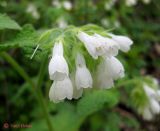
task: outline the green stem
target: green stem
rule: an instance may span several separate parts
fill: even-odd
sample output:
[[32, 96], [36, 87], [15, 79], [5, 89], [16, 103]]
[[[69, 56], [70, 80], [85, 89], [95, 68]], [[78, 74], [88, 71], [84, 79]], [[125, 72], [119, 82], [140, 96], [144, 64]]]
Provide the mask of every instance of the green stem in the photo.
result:
[[[30, 84], [33, 90], [36, 95], [36, 97], [40, 104], [42, 108], [43, 113], [47, 123], [49, 130], [49, 131], [53, 131], [52, 125], [49, 117], [48, 111], [47, 111], [45, 103], [43, 99], [43, 96], [40, 90], [38, 92], [36, 91], [36, 87], [35, 85], [28, 75], [20, 65], [9, 55], [7, 54], [9, 53], [3, 52], [1, 53], [0, 54], [1, 56], [7, 60], [7, 62], [11, 64], [14, 68], [23, 78], [25, 80]], [[41, 77], [40, 77], [38, 81], [42, 80], [41, 79]], [[41, 84], [37, 84], [38, 86]]]
[[1, 56], [6, 59], [8, 63], [10, 63], [15, 69], [24, 79], [25, 80], [33, 87], [35, 88], [35, 86], [31, 79], [30, 78], [26, 73], [16, 61], [9, 55], [5, 52], [3, 52], [2, 51]]
[[[43, 107], [47, 107], [45, 100], [43, 99], [43, 95], [41, 91], [41, 88], [39, 88], [43, 85], [42, 84], [44, 78], [46, 66], [48, 61], [47, 60], [47, 55], [46, 55], [43, 60], [41, 64], [41, 65], [38, 77], [37, 85], [38, 89], [37, 88], [38, 92], [39, 98], [41, 102], [41, 104]], [[50, 121], [50, 117], [48, 112], [47, 109], [48, 108], [43, 108], [43, 111], [45, 115], [46, 119], [51, 130], [53, 130], [52, 125]]]

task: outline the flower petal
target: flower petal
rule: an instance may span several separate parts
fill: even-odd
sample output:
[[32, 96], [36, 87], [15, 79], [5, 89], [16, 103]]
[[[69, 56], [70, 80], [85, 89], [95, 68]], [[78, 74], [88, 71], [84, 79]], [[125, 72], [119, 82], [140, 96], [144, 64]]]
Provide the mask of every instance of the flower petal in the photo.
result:
[[71, 80], [67, 77], [65, 77], [65, 79], [61, 81], [54, 81], [54, 82], [51, 87], [49, 93], [49, 97], [51, 101], [55, 102], [59, 102], [65, 99], [66, 98], [70, 100], [72, 99], [73, 93], [73, 88]]
[[63, 55], [63, 45], [61, 41], [58, 41], [60, 42], [56, 42], [54, 45], [53, 50], [52, 54], [53, 52], [52, 57], [56, 55], [64, 56]]
[[104, 60], [103, 63], [102, 61], [98, 67], [96, 77], [96, 81], [95, 79], [97, 88], [105, 89], [109, 89], [113, 87], [114, 86], [114, 82], [112, 77], [109, 76], [109, 73], [107, 69], [106, 71], [106, 66]]
[[143, 114], [142, 114], [144, 119], [147, 120], [152, 120], [153, 119], [153, 115], [151, 111], [150, 112], [149, 107], [146, 107], [143, 112]]
[[108, 58], [107, 57], [105, 58], [106, 70], [108, 70], [109, 73], [112, 78], [116, 80], [116, 79], [124, 77], [124, 68], [122, 64], [116, 57], [112, 57]]
[[154, 100], [156, 99], [151, 98], [150, 101], [150, 106], [153, 113], [153, 114], [157, 114], [160, 113], [160, 106], [158, 102], [159, 101]]
[[56, 55], [52, 58], [51, 58], [48, 69], [49, 69], [49, 73], [51, 81], [52, 80], [63, 80], [65, 76], [68, 76], [69, 72], [68, 65], [66, 61], [63, 56]]
[[110, 34], [113, 39], [114, 40], [119, 44], [120, 48], [120, 50], [122, 50], [124, 52], [128, 52], [130, 49], [130, 47], [133, 43], [133, 41], [129, 38], [125, 36], [116, 35]]
[[78, 53], [76, 59], [76, 68], [75, 79], [75, 83], [77, 87], [77, 89], [84, 88], [88, 88], [90, 87], [91, 89], [92, 85], [92, 77], [87, 67], [86, 66], [84, 56], [82, 54]]
[[81, 67], [77, 67], [75, 78], [75, 82], [76, 82], [77, 89], [84, 88], [92, 88], [92, 77], [89, 71], [86, 67], [82, 67], [81, 69]]
[[92, 37], [84, 32], [79, 32], [77, 36], [81, 42], [83, 42], [85, 47], [90, 55], [95, 59], [99, 58], [98, 57], [97, 53], [96, 52], [95, 45], [94, 47], [93, 41], [94, 41]]

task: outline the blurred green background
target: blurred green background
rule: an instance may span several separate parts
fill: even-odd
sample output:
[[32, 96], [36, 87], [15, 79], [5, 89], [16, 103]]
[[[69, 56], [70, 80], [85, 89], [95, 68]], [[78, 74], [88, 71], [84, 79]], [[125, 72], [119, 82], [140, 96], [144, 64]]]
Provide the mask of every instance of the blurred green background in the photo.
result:
[[[134, 43], [130, 51], [126, 54], [120, 53], [119, 58], [125, 66], [126, 77], [115, 83], [115, 85], [127, 79], [132, 79], [149, 75], [153, 76], [160, 81], [160, 0], [69, 0], [0, 0], [0, 13], [8, 15], [8, 19], [13, 19], [23, 28], [20, 30], [16, 30], [20, 27], [17, 25], [9, 27], [9, 23], [5, 28], [0, 26], [0, 52], [7, 52], [14, 60], [7, 61], [3, 58], [10, 58], [6, 55], [0, 58], [0, 119], [2, 130], [7, 130], [4, 127], [4, 123], [13, 124], [27, 124], [33, 126], [30, 128], [9, 128], [8, 130], [26, 130], [33, 131], [37, 130], [42, 131], [52, 130], [59, 131], [77, 131], [75, 130], [89, 131], [160, 131], [160, 115], [155, 117], [152, 121], [145, 121], [136, 109], [132, 97], [133, 89], [138, 87], [138, 83], [135, 85], [126, 85], [126, 86], [119, 84], [120, 88], [115, 88], [108, 90], [101, 90], [89, 93], [87, 91], [84, 96], [78, 100], [67, 101], [57, 104], [50, 102], [48, 97], [48, 93], [51, 83], [49, 79], [47, 70], [48, 58], [47, 56], [43, 56], [37, 57], [31, 60], [30, 57], [36, 46], [36, 41], [40, 33], [48, 29], [57, 27], [64, 28], [68, 25], [80, 26], [90, 23], [96, 24], [105, 28], [106, 29], [114, 29], [111, 31], [117, 34], [128, 35], [134, 42]], [[30, 78], [34, 82], [28, 83], [25, 79], [29, 79], [21, 69], [17, 68], [16, 63], [28, 73]], [[36, 84], [38, 88], [32, 89], [31, 84]], [[28, 48], [20, 47], [26, 45]], [[0, 24], [4, 19], [0, 19]], [[36, 91], [38, 95], [38, 100], [37, 98]]]

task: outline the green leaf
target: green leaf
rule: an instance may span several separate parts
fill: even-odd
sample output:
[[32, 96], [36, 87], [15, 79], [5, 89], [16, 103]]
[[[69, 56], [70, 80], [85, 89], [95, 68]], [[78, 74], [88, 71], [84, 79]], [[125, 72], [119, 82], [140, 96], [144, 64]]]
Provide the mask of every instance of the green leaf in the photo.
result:
[[11, 29], [20, 30], [21, 28], [16, 22], [6, 15], [4, 14], [0, 14], [0, 30], [5, 29]]
[[14, 39], [1, 43], [0, 44], [0, 51], [4, 51], [8, 50], [12, 48], [17, 48], [19, 47], [24, 49], [25, 50], [29, 50], [33, 51], [34, 50], [33, 47], [36, 46], [37, 34], [34, 30], [32, 26], [28, 25], [24, 26], [20, 33], [18, 33]]
[[56, 131], [63, 131], [61, 130], [70, 131], [74, 131], [78, 130], [81, 125], [86, 118], [90, 115], [100, 110], [105, 106], [107, 111], [108, 108], [112, 108], [117, 104], [119, 99], [119, 95], [117, 91], [115, 90], [97, 90], [92, 92], [91, 92], [88, 94], [87, 94], [80, 99], [77, 104], [76, 107], [68, 103], [62, 103], [56, 108], [60, 111], [52, 118], [53, 124], [53, 126]]
[[97, 90], [85, 96], [79, 101], [77, 107], [77, 111], [78, 115], [85, 118], [87, 116], [101, 109], [104, 105], [105, 103], [108, 108], [111, 107], [115, 106], [117, 104], [118, 100], [118, 92], [117, 92], [114, 90]]

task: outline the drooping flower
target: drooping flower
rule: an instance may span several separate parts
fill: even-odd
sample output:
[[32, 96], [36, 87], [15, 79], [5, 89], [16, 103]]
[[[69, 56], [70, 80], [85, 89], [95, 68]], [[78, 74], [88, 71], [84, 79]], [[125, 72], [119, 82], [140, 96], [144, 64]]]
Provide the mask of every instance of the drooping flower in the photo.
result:
[[55, 43], [53, 50], [53, 54], [51, 59], [49, 63], [49, 75], [51, 80], [63, 80], [67, 75], [68, 77], [69, 73], [68, 65], [64, 57], [63, 56], [63, 47], [62, 42], [59, 41], [58, 43]]
[[118, 54], [119, 46], [115, 41], [107, 37], [104, 37], [98, 34], [90, 35], [87, 34], [83, 32], [79, 32], [78, 37], [84, 44], [84, 45], [91, 56], [95, 59], [97, 59], [99, 55], [100, 56], [116, 56]]
[[75, 82], [77, 89], [84, 88], [92, 88], [92, 77], [87, 67], [86, 66], [85, 60], [82, 54], [78, 53], [76, 59], [76, 69], [75, 78]]
[[[50, 79], [54, 81], [50, 89], [49, 96], [50, 100], [55, 102], [59, 102], [65, 99], [65, 98], [70, 99], [75, 98], [73, 99], [77, 99], [81, 97], [83, 93], [84, 88], [92, 88], [93, 86], [93, 82], [91, 74], [88, 68], [87, 68], [84, 56], [80, 53], [77, 53], [77, 55], [75, 59], [76, 66], [76, 70], [71, 70], [74, 72], [74, 76], [70, 74], [69, 74], [69, 70], [68, 65], [63, 55], [63, 44], [60, 40], [59, 42], [56, 42], [53, 48], [53, 52], [52, 57], [49, 64], [49, 71]], [[90, 35], [82, 31], [78, 31], [77, 38], [81, 41], [88, 52], [93, 58], [93, 59], [97, 59], [101, 57], [103, 59], [102, 63], [98, 66], [98, 68], [95, 81], [94, 81], [97, 87], [103, 89], [108, 89], [114, 86], [114, 80], [124, 77], [124, 68], [121, 62], [115, 57], [118, 53], [119, 49], [127, 51], [129, 47], [130, 48], [131, 43], [129, 43], [127, 38], [122, 36], [119, 36], [115, 38], [114, 39], [115, 35], [109, 36], [104, 37], [104, 36], [97, 34]], [[74, 53], [75, 53], [80, 46], [75, 44], [75, 48], [72, 48]], [[153, 103], [153, 107], [156, 106], [155, 102], [151, 102]], [[124, 42], [128, 44], [124, 46], [122, 43]], [[62, 40], [62, 37], [58, 37], [57, 40], [61, 38]], [[69, 76], [72, 76], [70, 81]], [[66, 43], [64, 44], [68, 44], [71, 48], [70, 44]], [[67, 54], [64, 55], [68, 55], [68, 52]], [[99, 62], [98, 60], [96, 63]], [[157, 112], [159, 111], [154, 111]]]
[[152, 120], [153, 119], [153, 115], [148, 106], [146, 107], [145, 107], [143, 112], [142, 115], [145, 120]]
[[150, 87], [146, 84], [145, 85], [144, 83], [143, 88], [148, 97], [154, 97], [156, 95], [156, 91]]
[[156, 99], [152, 98], [149, 99], [150, 103], [151, 111], [154, 113], [152, 114], [156, 114], [160, 113], [160, 105]]
[[77, 89], [75, 82], [75, 73], [73, 71], [71, 74], [71, 79], [73, 87], [73, 97], [74, 99], [78, 99], [82, 96], [83, 92], [83, 88]]
[[81, 42], [83, 42], [85, 47], [90, 55], [95, 59], [99, 58], [98, 57], [97, 53], [96, 52], [95, 45], [94, 47], [93, 42], [94, 40], [92, 39], [94, 38], [84, 32], [79, 32], [77, 36]]
[[124, 68], [122, 64], [117, 58], [112, 56], [113, 57], [108, 58], [108, 57], [105, 58], [106, 70], [108, 70], [109, 76], [115, 80], [119, 78], [125, 77], [124, 76]]
[[143, 88], [145, 92], [148, 99], [148, 105], [145, 106], [147, 107], [145, 107], [143, 112], [142, 114], [144, 119], [149, 120], [151, 120], [154, 116], [155, 115], [160, 113], [160, 107], [159, 100], [157, 98], [157, 94], [156, 90], [155, 90], [151, 87], [145, 83], [143, 86]]
[[69, 77], [68, 76], [64, 76], [66, 77], [61, 81], [54, 81], [51, 87], [49, 92], [49, 96], [50, 100], [56, 103], [57, 103], [65, 99], [66, 98], [70, 100], [72, 99], [73, 93], [73, 88], [72, 83]]
[[109, 56], [114, 56], [118, 55], [118, 51], [120, 47], [119, 47], [118, 43], [111, 39], [112, 38], [104, 37], [98, 34], [94, 34], [94, 35], [97, 40], [97, 42], [98, 40], [100, 44], [101, 42], [100, 48], [101, 54], [99, 55], [104, 56], [106, 56], [111, 57]]
[[124, 52], [128, 52], [130, 50], [130, 46], [133, 44], [133, 41], [129, 38], [125, 36], [110, 34], [109, 34], [112, 38], [114, 40], [119, 44], [120, 48], [120, 50]]
[[112, 77], [109, 76], [109, 73], [107, 69], [106, 71], [106, 66], [105, 61], [102, 61], [98, 66], [97, 73], [96, 74], [96, 78], [95, 83], [97, 84], [95, 84], [97, 88], [104, 89], [108, 89], [114, 86], [114, 82]]
[[96, 83], [97, 83], [96, 85], [100, 88], [104, 88], [108, 89], [114, 86], [114, 80], [116, 80], [116, 79], [124, 77], [124, 68], [120, 61], [116, 58], [112, 56], [113, 57], [104, 57], [104, 59], [100, 64], [98, 67], [97, 72], [97, 76], [96, 74], [97, 78]]

